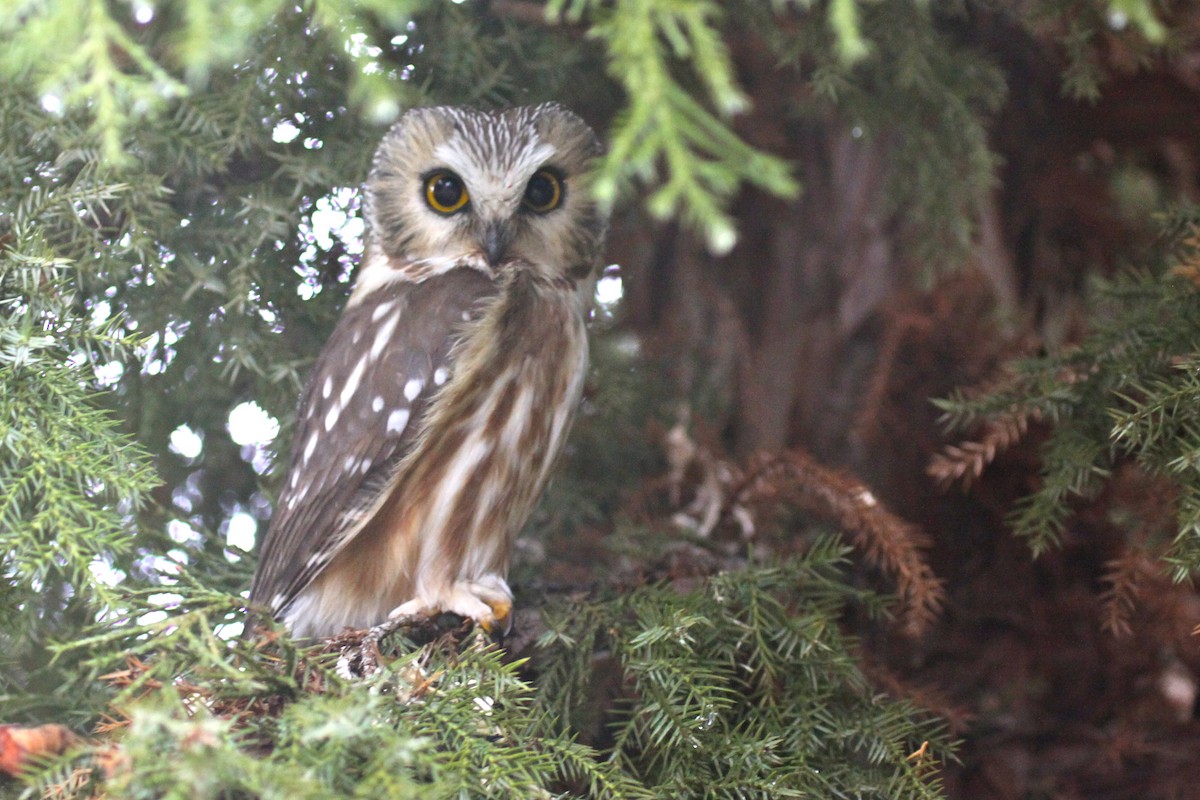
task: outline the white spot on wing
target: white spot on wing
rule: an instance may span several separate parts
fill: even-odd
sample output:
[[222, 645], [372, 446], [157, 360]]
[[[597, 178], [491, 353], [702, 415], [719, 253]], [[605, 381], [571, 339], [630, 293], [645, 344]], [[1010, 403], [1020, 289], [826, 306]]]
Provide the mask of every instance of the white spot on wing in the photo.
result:
[[341, 406], [335, 402], [331, 407], [326, 415], [324, 424], [327, 432], [331, 431], [336, 423], [341, 411]]
[[375, 339], [370, 350], [370, 358], [376, 359], [391, 340], [391, 336], [399, 320], [399, 314], [393, 316], [380, 326], [375, 335]]
[[331, 376], [327, 376], [322, 387], [322, 396], [327, 399], [331, 396], [333, 385]]
[[406, 408], [400, 408], [391, 412], [388, 417], [386, 429], [388, 433], [400, 433], [405, 429], [410, 415], [410, 410]]
[[362, 378], [370, 358], [364, 354], [359, 360], [347, 379], [340, 394], [341, 405], [344, 405], [348, 403], [360, 384]]
[[384, 405], [384, 401], [383, 397], [378, 395], [373, 398], [372, 403], [372, 410], [377, 413], [381, 411]]
[[419, 378], [410, 378], [405, 385], [403, 391], [405, 398], [411, 402], [416, 398], [424, 387], [424, 381]]
[[310, 434], [309, 438], [306, 444], [303, 456], [304, 461], [307, 462], [311, 457], [315, 449], [317, 442], [317, 434], [315, 431]]
[[379, 305], [372, 311], [371, 318], [371, 322], [376, 322], [391, 311], [395, 305], [395, 301], [388, 301]]
[[449, 377], [449, 371], [444, 367], [440, 367], [434, 372], [433, 379], [434, 383], [437, 387], [443, 385]]

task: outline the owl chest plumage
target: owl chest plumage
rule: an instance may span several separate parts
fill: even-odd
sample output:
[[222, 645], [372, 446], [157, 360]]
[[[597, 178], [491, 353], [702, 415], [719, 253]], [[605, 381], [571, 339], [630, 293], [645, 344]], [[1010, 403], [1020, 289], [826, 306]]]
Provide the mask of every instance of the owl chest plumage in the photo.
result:
[[[296, 633], [328, 634], [348, 625], [358, 627], [374, 624], [407, 599], [420, 596], [436, 606], [450, 594], [456, 583], [506, 575], [513, 540], [530, 516], [565, 440], [582, 388], [588, 361], [583, 306], [572, 281], [541, 281], [529, 273], [517, 272], [496, 292], [467, 275], [477, 297], [474, 303], [439, 306], [440, 313], [462, 317], [442, 354], [431, 354], [422, 371], [411, 367], [392, 377], [385, 372], [397, 366], [383, 358], [374, 368], [385, 373], [365, 376], [363, 381], [390, 388], [390, 397], [368, 391], [370, 407], [379, 406], [373, 430], [389, 436], [387, 420], [409, 413], [408, 444], [391, 463], [377, 465], [339, 516], [330, 522], [338, 537], [324, 567], [298, 593], [287, 615]], [[404, 394], [416, 394], [414, 380], [431, 390], [417, 409]], [[356, 312], [376, 314], [388, 301], [385, 296]], [[434, 294], [423, 302], [442, 304]]]

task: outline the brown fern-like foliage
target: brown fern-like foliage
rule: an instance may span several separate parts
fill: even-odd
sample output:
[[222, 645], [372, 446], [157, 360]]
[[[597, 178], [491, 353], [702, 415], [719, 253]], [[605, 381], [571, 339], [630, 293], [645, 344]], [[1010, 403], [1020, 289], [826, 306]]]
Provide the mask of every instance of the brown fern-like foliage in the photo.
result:
[[11, 776], [17, 775], [32, 762], [38, 759], [60, 754], [78, 742], [79, 738], [74, 732], [62, 725], [56, 724], [48, 724], [32, 727], [10, 724], [0, 725], [0, 770]]
[[933, 572], [923, 553], [931, 543], [922, 531], [885, 508], [867, 486], [849, 474], [821, 465], [805, 452], [794, 449], [772, 457], [761, 459], [731, 498], [731, 504], [745, 505], [756, 500], [785, 495], [806, 511], [832, 523], [849, 533], [855, 546], [864, 553], [866, 560], [894, 581], [902, 606], [901, 619], [904, 631], [915, 635], [925, 631], [938, 615], [944, 601], [944, 584]]
[[1156, 561], [1141, 549], [1129, 548], [1117, 557], [1107, 562], [1102, 580], [1106, 586], [1100, 597], [1101, 603], [1100, 619], [1103, 629], [1117, 637], [1129, 637], [1133, 631], [1131, 622], [1147, 580], [1161, 574]]
[[1200, 290], [1200, 229], [1194, 229], [1193, 233], [1183, 240], [1179, 263], [1171, 269], [1171, 274], [1189, 280], [1196, 288]]
[[985, 422], [978, 437], [948, 446], [932, 457], [925, 472], [944, 490], [956, 484], [966, 491], [981, 476], [985, 468], [994, 461], [997, 456], [1017, 444], [1027, 434], [1030, 421], [1038, 419], [1036, 411], [1013, 411]]

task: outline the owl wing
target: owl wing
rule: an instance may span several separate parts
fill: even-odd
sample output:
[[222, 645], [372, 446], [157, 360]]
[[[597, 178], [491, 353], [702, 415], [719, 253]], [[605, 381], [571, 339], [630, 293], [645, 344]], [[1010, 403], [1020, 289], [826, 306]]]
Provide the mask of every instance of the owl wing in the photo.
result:
[[431, 399], [450, 374], [464, 326], [477, 318], [487, 300], [497, 293], [493, 281], [476, 269], [463, 266], [418, 282], [400, 281], [385, 285], [346, 309], [317, 360], [300, 401], [288, 475], [264, 541], [250, 596], [279, 615], [347, 542], [362, 511], [372, 506], [400, 460], [411, 450]]

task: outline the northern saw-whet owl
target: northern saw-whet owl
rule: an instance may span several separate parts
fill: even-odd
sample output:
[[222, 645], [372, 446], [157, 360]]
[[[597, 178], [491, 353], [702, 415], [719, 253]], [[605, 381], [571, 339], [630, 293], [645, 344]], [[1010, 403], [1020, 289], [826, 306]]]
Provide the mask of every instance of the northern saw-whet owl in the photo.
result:
[[262, 547], [250, 598], [302, 638], [329, 636], [347, 627], [370, 627], [392, 616], [449, 611], [475, 620], [489, 631], [506, 626], [513, 598], [506, 580], [513, 540], [534, 509], [567, 435], [584, 383], [588, 352], [585, 323], [608, 222], [587, 191], [587, 172], [601, 148], [590, 127], [556, 103], [490, 112], [452, 106], [409, 110], [389, 131], [377, 150], [365, 187], [366, 239], [363, 260], [345, 310], [312, 370], [299, 404], [290, 468]]

